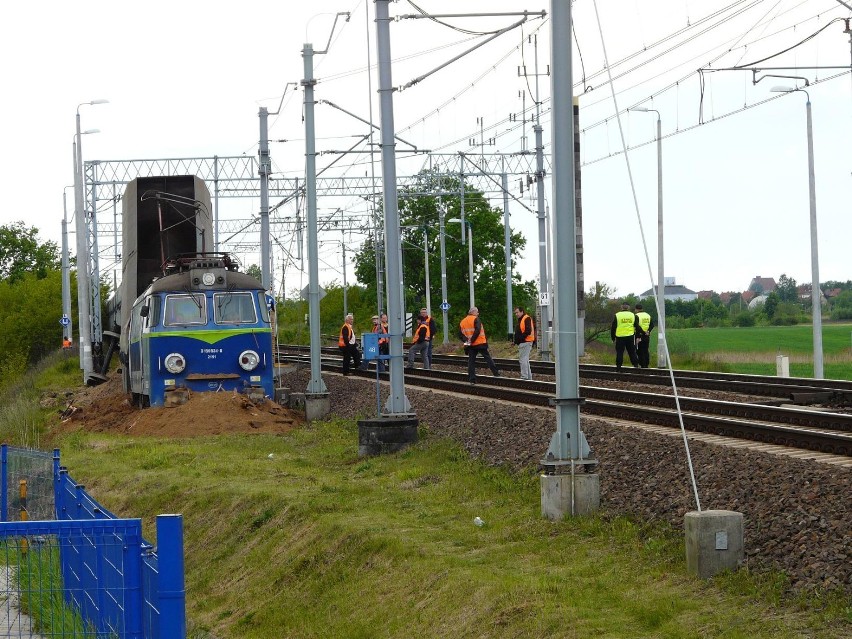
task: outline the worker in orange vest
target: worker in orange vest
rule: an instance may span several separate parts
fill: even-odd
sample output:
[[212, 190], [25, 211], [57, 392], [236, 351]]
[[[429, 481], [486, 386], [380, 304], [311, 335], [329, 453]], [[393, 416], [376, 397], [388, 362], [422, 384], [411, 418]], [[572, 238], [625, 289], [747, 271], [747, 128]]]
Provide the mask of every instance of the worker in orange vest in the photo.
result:
[[350, 313], [345, 316], [344, 323], [340, 330], [338, 346], [343, 356], [343, 376], [349, 375], [350, 369], [350, 361], [354, 362], [356, 368], [360, 367], [361, 361], [361, 356], [353, 328], [354, 316]]
[[467, 315], [460, 323], [460, 335], [464, 341], [465, 352], [468, 356], [468, 375], [471, 385], [476, 383], [475, 361], [477, 354], [482, 354], [483, 358], [495, 377], [500, 377], [500, 373], [493, 360], [488, 349], [487, 340], [484, 328], [479, 318], [479, 312], [477, 307], [471, 307]]
[[533, 344], [536, 338], [534, 322], [521, 306], [516, 306], [514, 312], [518, 320], [518, 325], [514, 334], [514, 343], [518, 346], [520, 370], [520, 378], [526, 380], [532, 380], [532, 376], [529, 361]]

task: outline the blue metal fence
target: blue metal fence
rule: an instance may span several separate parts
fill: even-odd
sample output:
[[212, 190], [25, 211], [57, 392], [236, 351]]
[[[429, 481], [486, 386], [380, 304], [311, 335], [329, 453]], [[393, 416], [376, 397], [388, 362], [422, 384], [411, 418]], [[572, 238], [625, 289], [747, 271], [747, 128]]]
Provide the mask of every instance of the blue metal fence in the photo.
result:
[[[141, 520], [117, 518], [90, 496], [82, 485], [76, 483], [60, 465], [59, 450], [52, 454], [36, 451], [24, 451], [27, 458], [46, 460], [52, 465], [54, 521], [27, 521], [0, 523], [0, 542], [6, 550], [5, 574], [0, 552], [0, 600], [23, 603], [5, 617], [25, 616], [31, 600], [42, 602], [53, 592], [61, 592], [61, 597], [53, 597], [51, 617], [58, 614], [63, 619], [60, 631], [55, 634], [56, 623], [42, 621], [43, 612], [38, 612], [34, 621], [23, 625], [9, 621], [6, 636], [0, 609], [0, 637], [100, 637], [138, 639], [183, 639], [186, 635], [182, 516], [178, 515], [159, 515], [156, 521], [158, 545], [156, 549], [141, 536]], [[2, 515], [6, 516], [12, 501], [7, 494], [13, 488], [6, 471], [23, 451], [2, 445]], [[21, 634], [26, 627], [41, 634]], [[22, 580], [21, 575], [27, 575], [26, 588]], [[36, 606], [36, 611], [43, 611], [44, 606]]]

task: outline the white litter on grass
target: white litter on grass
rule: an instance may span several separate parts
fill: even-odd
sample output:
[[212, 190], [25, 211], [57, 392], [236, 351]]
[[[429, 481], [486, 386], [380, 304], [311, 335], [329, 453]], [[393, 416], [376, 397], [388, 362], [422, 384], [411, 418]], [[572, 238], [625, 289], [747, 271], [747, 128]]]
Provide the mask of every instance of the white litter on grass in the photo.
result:
[[272, 459], [274, 458], [274, 453], [269, 453], [271, 454], [268, 454], [267, 458], [271, 460]]
[[474, 518], [473, 522], [475, 526], [481, 527], [483, 526], [485, 522], [478, 516]]

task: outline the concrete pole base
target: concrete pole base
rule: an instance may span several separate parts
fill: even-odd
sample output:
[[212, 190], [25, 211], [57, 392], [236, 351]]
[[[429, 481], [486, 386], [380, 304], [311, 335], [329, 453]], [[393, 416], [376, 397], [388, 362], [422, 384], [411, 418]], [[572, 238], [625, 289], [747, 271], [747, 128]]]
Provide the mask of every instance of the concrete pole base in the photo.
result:
[[291, 387], [276, 387], [274, 390], [274, 401], [280, 405], [284, 406], [288, 404], [291, 392]]
[[548, 475], [544, 474], [540, 475], [541, 497], [541, 509], [542, 515], [553, 521], [561, 520], [566, 516], [579, 516], [591, 514], [597, 511], [600, 506], [600, 494], [599, 475], [595, 473], [575, 473], [572, 478], [571, 474]]
[[358, 456], [367, 456], [398, 452], [418, 441], [418, 430], [419, 420], [414, 415], [404, 416], [382, 417], [357, 421], [359, 439]]
[[685, 532], [687, 571], [701, 578], [709, 578], [725, 570], [737, 570], [744, 557], [743, 514], [736, 511], [718, 510], [699, 511], [688, 512], [685, 516]]
[[330, 413], [330, 398], [329, 393], [304, 393], [304, 402], [306, 418], [309, 422], [323, 419]]

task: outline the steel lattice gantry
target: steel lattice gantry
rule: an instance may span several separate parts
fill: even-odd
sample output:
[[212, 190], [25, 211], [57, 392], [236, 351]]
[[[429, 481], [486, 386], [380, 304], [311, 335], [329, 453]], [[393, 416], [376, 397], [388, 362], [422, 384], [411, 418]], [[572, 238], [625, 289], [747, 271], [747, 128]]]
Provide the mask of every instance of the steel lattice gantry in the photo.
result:
[[[260, 217], [220, 219], [219, 198], [260, 198], [259, 163], [254, 156], [213, 156], [211, 157], [123, 160], [97, 160], [84, 162], [84, 212], [88, 251], [84, 263], [89, 282], [100, 282], [102, 258], [118, 274], [121, 269], [121, 233], [119, 205], [126, 184], [137, 177], [196, 175], [210, 185], [214, 211], [214, 243], [217, 250], [229, 246], [242, 248], [259, 246], [263, 239], [258, 237], [260, 228]], [[499, 177], [504, 166], [507, 174], [513, 177], [531, 175], [534, 157], [528, 153], [512, 154], [456, 154], [430, 155], [425, 167], [434, 167], [435, 175], [461, 175], [477, 189], [487, 194], [503, 193]], [[318, 197], [348, 197], [371, 201], [380, 200], [382, 189], [380, 177], [320, 177], [316, 178]], [[278, 201], [270, 210], [270, 231], [273, 236], [295, 231], [297, 227], [293, 220], [273, 214], [281, 206], [304, 196], [304, 178], [278, 176], [269, 177], [269, 195]], [[94, 353], [100, 362], [103, 337], [100, 285], [89, 286], [91, 333]], [[346, 228], [363, 230], [373, 225], [372, 215], [366, 213], [361, 220], [331, 216], [318, 220], [319, 226], [335, 229]], [[435, 194], [421, 174], [398, 178], [400, 190], [408, 197]], [[220, 233], [224, 233], [227, 239], [220, 244]], [[512, 198], [528, 209], [517, 197]]]

